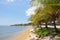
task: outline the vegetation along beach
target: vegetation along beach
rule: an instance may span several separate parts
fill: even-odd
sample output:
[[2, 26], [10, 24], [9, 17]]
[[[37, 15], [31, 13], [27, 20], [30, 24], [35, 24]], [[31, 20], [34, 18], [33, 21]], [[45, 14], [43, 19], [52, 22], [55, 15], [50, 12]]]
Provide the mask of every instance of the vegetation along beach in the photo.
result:
[[0, 3], [0, 40], [60, 40], [60, 0], [1, 0]]

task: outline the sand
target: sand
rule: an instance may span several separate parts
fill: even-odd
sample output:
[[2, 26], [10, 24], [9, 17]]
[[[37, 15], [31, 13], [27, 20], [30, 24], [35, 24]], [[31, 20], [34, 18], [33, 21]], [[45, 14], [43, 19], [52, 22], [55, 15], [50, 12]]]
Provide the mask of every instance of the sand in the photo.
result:
[[28, 28], [19, 34], [15, 37], [14, 36], [13, 40], [26, 40], [28, 38], [28, 40], [30, 39], [28, 37], [30, 36], [30, 31], [32, 28], [33, 27], [28, 27]]
[[30, 40], [32, 38], [36, 38], [37, 40], [36, 35], [36, 34], [31, 33], [32, 28], [33, 29], [31, 25], [30, 27], [29, 27], [25, 30], [23, 31], [19, 34], [13, 38], [11, 39], [14, 40]]

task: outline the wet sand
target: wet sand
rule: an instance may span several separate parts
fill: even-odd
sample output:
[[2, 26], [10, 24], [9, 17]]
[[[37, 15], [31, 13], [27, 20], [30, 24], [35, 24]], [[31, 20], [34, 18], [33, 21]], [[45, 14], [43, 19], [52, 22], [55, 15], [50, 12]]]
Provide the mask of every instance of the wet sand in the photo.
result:
[[32, 28], [33, 27], [29, 27], [23, 31], [15, 37], [11, 39], [14, 40], [26, 40], [27, 38], [28, 36], [29, 38], [30, 31]]

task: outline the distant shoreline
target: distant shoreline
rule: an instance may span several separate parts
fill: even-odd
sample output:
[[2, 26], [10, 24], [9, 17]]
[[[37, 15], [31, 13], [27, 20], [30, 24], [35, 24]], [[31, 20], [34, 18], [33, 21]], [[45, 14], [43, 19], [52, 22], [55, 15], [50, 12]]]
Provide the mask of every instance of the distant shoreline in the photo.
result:
[[9, 26], [28, 26], [32, 25], [32, 23], [28, 23], [26, 24], [14, 24]]

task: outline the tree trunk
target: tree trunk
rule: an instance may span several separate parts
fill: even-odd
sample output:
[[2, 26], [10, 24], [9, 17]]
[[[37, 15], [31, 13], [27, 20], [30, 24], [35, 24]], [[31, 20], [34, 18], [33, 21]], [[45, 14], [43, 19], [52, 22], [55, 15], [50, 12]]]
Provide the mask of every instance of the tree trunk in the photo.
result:
[[37, 23], [37, 28], [39, 28], [39, 25]]
[[48, 30], [48, 28], [47, 23], [46, 21], [45, 26]]
[[42, 29], [41, 24], [40, 22], [39, 28]]
[[56, 33], [57, 31], [55, 20], [53, 21], [54, 23], [54, 27]]

